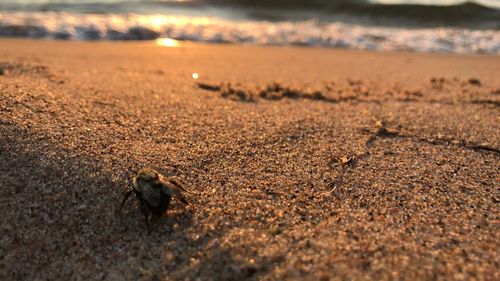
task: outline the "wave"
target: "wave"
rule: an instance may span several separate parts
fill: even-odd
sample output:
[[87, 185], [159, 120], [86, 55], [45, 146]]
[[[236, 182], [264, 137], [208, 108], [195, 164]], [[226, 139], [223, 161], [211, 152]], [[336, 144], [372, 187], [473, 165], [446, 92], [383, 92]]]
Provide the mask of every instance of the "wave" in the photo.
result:
[[[402, 26], [400, 25], [425, 27], [436, 26], [449, 26], [479, 28], [500, 28], [500, 9], [489, 7], [470, 1], [451, 5], [403, 4], [385, 4], [373, 2], [356, 0], [289, 0], [285, 1], [277, 0], [203, 0], [203, 2], [226, 7], [234, 7], [243, 8], [250, 15], [260, 19], [271, 20], [278, 20], [300, 18], [304, 15], [314, 15], [318, 18], [328, 20], [342, 19], [351, 23], [360, 23], [371, 25]], [[158, 1], [167, 5], [171, 5], [171, 1]]]
[[70, 0], [68, 1], [16, 2], [16, 1], [0, 3], [0, 10], [6, 12], [22, 11], [27, 12], [60, 12], [106, 14], [126, 14], [130, 13], [149, 14], [155, 13], [170, 14], [177, 12], [201, 15], [208, 13], [212, 16], [224, 17], [224, 15], [237, 14], [244, 18], [274, 21], [300, 21], [311, 16], [325, 22], [340, 20], [355, 24], [397, 26], [401, 25], [426, 27], [445, 26], [500, 29], [500, 7], [490, 7], [473, 2], [467, 2], [451, 5], [397, 4], [385, 4], [360, 0], [252, 0], [192, 0], [188, 1], [154, 0], [82, 1]]
[[18, 12], [16, 13], [0, 13], [0, 36], [61, 39], [74, 40], [151, 40], [162, 37], [200, 42], [272, 45], [293, 45], [361, 49], [370, 50], [389, 50], [427, 52], [466, 53], [500, 53], [500, 32], [496, 30], [475, 30], [452, 28], [413, 28], [369, 27], [338, 22], [324, 24], [314, 20], [295, 22], [278, 22], [241, 20], [235, 21], [212, 17], [173, 16], [155, 15], [141, 15], [133, 14], [123, 15], [113, 14], [109, 15], [62, 13], [34, 13]]

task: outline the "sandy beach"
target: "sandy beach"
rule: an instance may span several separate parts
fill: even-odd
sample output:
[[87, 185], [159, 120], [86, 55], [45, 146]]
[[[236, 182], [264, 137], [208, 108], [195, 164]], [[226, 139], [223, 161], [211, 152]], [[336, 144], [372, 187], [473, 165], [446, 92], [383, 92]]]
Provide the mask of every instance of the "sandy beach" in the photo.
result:
[[[152, 42], [74, 42], [0, 39], [0, 280], [500, 280], [500, 109], [500, 56], [491, 55], [460, 55], [378, 52], [315, 48], [185, 44], [175, 48], [160, 47]], [[152, 167], [167, 176], [177, 176], [190, 192], [186, 195], [191, 204], [185, 207], [175, 201], [164, 217], [154, 223], [148, 235], [136, 199], [127, 202], [120, 217], [116, 213], [128, 181], [143, 167]]]

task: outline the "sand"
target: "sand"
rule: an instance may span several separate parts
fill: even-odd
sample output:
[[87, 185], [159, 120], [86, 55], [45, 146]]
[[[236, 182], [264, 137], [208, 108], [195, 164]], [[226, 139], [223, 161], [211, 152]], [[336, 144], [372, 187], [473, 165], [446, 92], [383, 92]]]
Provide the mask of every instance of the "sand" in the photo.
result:
[[[500, 80], [500, 57], [371, 52], [308, 48], [184, 44], [179, 48], [158, 47], [151, 43], [62, 42], [2, 39], [0, 43], [0, 173], [0, 280], [439, 280], [500, 280], [500, 205]], [[135, 199], [128, 202], [120, 217], [116, 213], [128, 181], [141, 167], [149, 167], [182, 180], [188, 190], [189, 207], [175, 201], [168, 213], [154, 224], [149, 235]]]

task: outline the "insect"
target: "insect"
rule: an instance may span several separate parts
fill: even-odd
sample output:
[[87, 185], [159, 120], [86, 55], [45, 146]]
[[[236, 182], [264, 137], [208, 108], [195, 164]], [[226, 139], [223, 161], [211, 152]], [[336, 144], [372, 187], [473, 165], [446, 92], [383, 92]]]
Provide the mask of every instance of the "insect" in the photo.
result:
[[180, 182], [175, 177], [166, 177], [154, 170], [149, 168], [143, 168], [138, 173], [131, 181], [132, 188], [127, 191], [121, 204], [118, 212], [121, 213], [121, 210], [132, 193], [135, 193], [137, 199], [140, 205], [141, 210], [145, 218], [146, 225], [149, 232], [149, 220], [151, 216], [158, 218], [166, 212], [170, 204], [172, 197], [187, 205], [190, 203], [185, 198], [182, 191], [187, 192]]

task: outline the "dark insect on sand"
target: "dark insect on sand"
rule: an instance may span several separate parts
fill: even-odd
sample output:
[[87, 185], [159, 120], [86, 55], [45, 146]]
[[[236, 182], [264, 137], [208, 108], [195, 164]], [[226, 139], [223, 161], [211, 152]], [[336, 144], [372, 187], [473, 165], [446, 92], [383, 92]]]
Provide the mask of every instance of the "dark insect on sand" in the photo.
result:
[[140, 205], [141, 210], [145, 218], [146, 225], [149, 232], [149, 220], [151, 216], [158, 217], [162, 216], [167, 210], [173, 197], [185, 204], [189, 204], [185, 198], [181, 191], [187, 192], [180, 182], [175, 177], [166, 177], [154, 170], [149, 168], [145, 168], [140, 170], [136, 177], [133, 178], [132, 183], [132, 188], [127, 191], [121, 204], [119, 209], [119, 213], [132, 193], [135, 193], [137, 199]]

